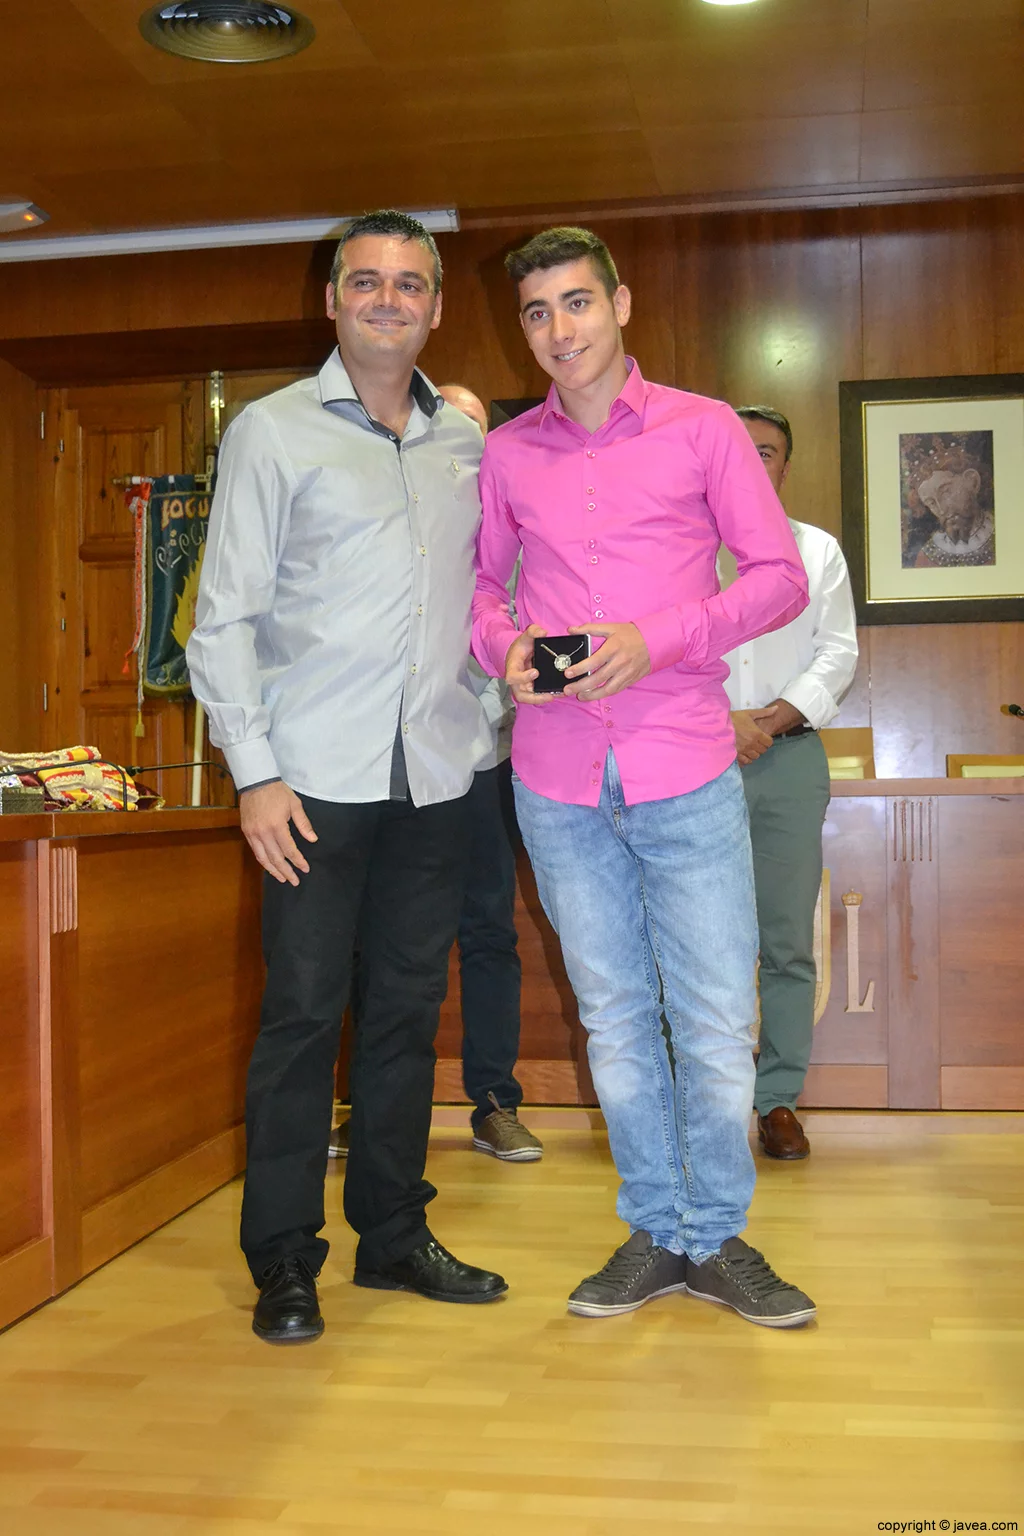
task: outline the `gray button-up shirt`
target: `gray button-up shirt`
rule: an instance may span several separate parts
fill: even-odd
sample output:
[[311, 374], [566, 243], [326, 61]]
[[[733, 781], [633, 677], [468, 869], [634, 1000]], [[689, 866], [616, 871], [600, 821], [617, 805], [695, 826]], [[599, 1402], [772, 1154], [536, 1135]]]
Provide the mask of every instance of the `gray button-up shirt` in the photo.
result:
[[475, 424], [441, 400], [422, 373], [413, 374], [413, 409], [402, 439], [367, 416], [336, 350], [315, 379], [304, 380], [247, 406], [224, 436], [188, 662], [195, 695], [209, 715], [211, 741], [222, 748], [239, 789], [279, 776], [299, 793], [334, 802], [387, 801], [397, 734], [403, 745], [410, 797], [417, 806], [462, 796], [491, 744], [491, 732], [468, 677], [473, 548], [480, 515], [477, 480], [483, 438]]

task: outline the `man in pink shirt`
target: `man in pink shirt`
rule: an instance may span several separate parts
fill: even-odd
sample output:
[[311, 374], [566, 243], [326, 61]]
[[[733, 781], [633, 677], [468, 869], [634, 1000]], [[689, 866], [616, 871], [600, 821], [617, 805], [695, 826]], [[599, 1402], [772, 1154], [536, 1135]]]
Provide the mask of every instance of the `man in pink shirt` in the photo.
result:
[[[584, 1316], [616, 1316], [667, 1292], [682, 1291], [731, 1307], [752, 1323], [794, 1327], [815, 1316], [815, 1305], [741, 1239], [755, 1182], [747, 1134], [752, 1102], [757, 934], [748, 821], [726, 694], [724, 653], [793, 619], [807, 604], [807, 581], [788, 522], [744, 426], [726, 404], [646, 382], [622, 346], [631, 300], [602, 241], [585, 229], [556, 229], [539, 234], [507, 258], [527, 342], [553, 383], [545, 403], [492, 432], [483, 458], [473, 648], [484, 668], [507, 679], [519, 706], [512, 744], [517, 813], [545, 909], [557, 932], [588, 1036], [588, 1055], [622, 1185], [617, 1208], [632, 1233], [599, 1273], [585, 1279], [569, 1297], [569, 1310]], [[566, 693], [539, 692], [533, 642], [559, 636], [552, 665]], [[736, 557], [739, 579], [720, 593], [715, 560], [722, 542]], [[521, 551], [515, 625], [505, 586]]]

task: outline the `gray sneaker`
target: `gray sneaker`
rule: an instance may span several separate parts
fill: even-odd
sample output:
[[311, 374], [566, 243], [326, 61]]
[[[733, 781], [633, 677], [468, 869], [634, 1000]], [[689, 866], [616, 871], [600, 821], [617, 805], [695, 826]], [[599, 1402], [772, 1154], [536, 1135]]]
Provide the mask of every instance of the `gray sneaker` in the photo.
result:
[[495, 1108], [475, 1130], [472, 1143], [473, 1148], [503, 1161], [523, 1162], [540, 1160], [543, 1154], [542, 1143], [519, 1120], [515, 1111], [502, 1108], [493, 1093], [488, 1096]]
[[692, 1296], [732, 1308], [747, 1321], [767, 1327], [788, 1328], [800, 1326], [812, 1320], [816, 1314], [816, 1306], [805, 1293], [780, 1279], [761, 1254], [737, 1236], [724, 1242], [720, 1251], [699, 1265], [688, 1259], [686, 1288]]
[[573, 1291], [568, 1301], [568, 1310], [577, 1315], [589, 1317], [615, 1316], [635, 1310], [654, 1298], [687, 1289], [687, 1260], [655, 1245], [649, 1233], [639, 1230], [616, 1250], [600, 1272], [586, 1279]]

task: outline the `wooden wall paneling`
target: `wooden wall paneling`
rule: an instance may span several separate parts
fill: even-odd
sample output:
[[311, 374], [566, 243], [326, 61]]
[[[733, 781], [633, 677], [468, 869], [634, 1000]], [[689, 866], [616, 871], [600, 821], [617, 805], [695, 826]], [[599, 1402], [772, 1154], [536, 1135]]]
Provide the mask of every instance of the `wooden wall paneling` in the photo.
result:
[[39, 553], [34, 511], [36, 498], [37, 452], [39, 441], [39, 409], [32, 379], [0, 360], [0, 537], [3, 541], [4, 557], [0, 564], [0, 609], [6, 630], [5, 663], [0, 669], [0, 750], [28, 750], [35, 741], [42, 715], [41, 669], [38, 662], [39, 628], [36, 598]]
[[77, 1281], [82, 1274], [81, 1207], [81, 1083], [80, 1060], [80, 986], [77, 897], [78, 888], [77, 839], [46, 843], [44, 852], [49, 884], [48, 915], [49, 1020], [54, 1252], [53, 1288], [55, 1295]]
[[[991, 1078], [989, 1108], [1024, 1108], [1024, 1092], [1015, 1104], [1005, 1102], [1011, 1082], [1021, 1089], [1024, 1070], [1024, 956], [1019, 943], [1020, 915], [1024, 908], [1024, 807], [1016, 797], [979, 796], [938, 801], [941, 853], [938, 904], [942, 1069], [971, 1069], [976, 1087], [986, 1077]], [[963, 1091], [953, 1091], [957, 1076], [943, 1077], [943, 1092], [951, 1091], [958, 1107], [983, 1107], [963, 1105]]]
[[1005, 311], [1021, 308], [1019, 285], [996, 293], [993, 282], [994, 232], [1004, 214], [994, 199], [908, 207], [863, 210], [862, 268], [863, 276], [863, 378], [878, 379], [996, 373], [997, 369], [996, 336]]
[[42, 1057], [43, 1025], [39, 984], [39, 944], [37, 898], [37, 850], [47, 846], [29, 840], [0, 842], [0, 992], [4, 1001], [4, 1026], [0, 1033], [0, 1328], [52, 1294], [53, 1243], [49, 1192], [48, 1117], [43, 1108], [46, 1064]]
[[913, 797], [888, 799], [887, 853], [889, 862], [888, 918], [889, 1106], [896, 1109], [939, 1109], [941, 1050], [939, 1003], [939, 863], [941, 844], [937, 797]]
[[736, 404], [772, 404], [791, 418], [795, 438], [794, 462], [785, 498], [790, 515], [838, 534], [840, 525], [837, 383], [841, 378], [861, 375], [859, 243], [855, 223], [847, 214], [806, 212], [717, 216], [676, 220], [677, 286], [675, 384]]
[[876, 769], [880, 777], [944, 777], [947, 753], [986, 752], [1008, 754], [1024, 749], [1024, 722], [1000, 713], [1000, 704], [1024, 701], [1024, 639], [1024, 624], [873, 626], [870, 630], [870, 698]]

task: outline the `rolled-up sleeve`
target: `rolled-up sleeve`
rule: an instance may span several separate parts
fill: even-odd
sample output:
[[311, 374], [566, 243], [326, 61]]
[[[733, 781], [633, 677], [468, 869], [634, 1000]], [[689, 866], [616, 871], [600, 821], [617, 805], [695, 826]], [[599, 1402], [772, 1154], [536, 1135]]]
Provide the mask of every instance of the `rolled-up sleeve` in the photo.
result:
[[724, 593], [683, 602], [635, 620], [645, 640], [654, 670], [680, 663], [698, 669], [745, 642], [783, 626], [801, 613], [808, 603], [807, 577], [787, 518], [746, 428], [730, 407], [723, 405], [702, 423], [695, 446], [705, 469], [707, 502], [723, 542], [736, 558], [738, 578]]
[[270, 720], [263, 698], [256, 643], [258, 627], [273, 603], [280, 555], [288, 529], [294, 485], [294, 476], [273, 422], [257, 405], [249, 406], [226, 432], [219, 459], [217, 485], [212, 508], [196, 609], [196, 625], [186, 650], [193, 691], [209, 717], [211, 742], [223, 750], [238, 789], [280, 776], [268, 735]]

